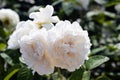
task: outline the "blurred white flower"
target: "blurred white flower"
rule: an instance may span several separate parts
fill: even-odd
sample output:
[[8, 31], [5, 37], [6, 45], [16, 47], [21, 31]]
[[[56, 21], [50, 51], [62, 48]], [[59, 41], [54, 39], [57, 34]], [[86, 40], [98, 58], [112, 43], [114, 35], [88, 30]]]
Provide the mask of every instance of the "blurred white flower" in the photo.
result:
[[54, 65], [53, 64], [52, 59], [49, 55], [47, 49], [47, 31], [45, 29], [41, 29], [39, 30], [35, 30], [31, 31], [29, 35], [23, 36], [20, 41], [20, 51], [22, 54], [22, 56], [25, 62], [28, 66], [28, 67], [33, 69], [34, 72], [36, 72], [41, 75], [53, 73], [54, 69]]
[[119, 14], [120, 12], [120, 4], [116, 4], [118, 5], [115, 5], [115, 9]]
[[54, 60], [54, 63], [56, 67], [60, 67], [64, 69], [67, 69], [69, 71], [75, 71], [75, 69], [78, 69], [84, 62], [88, 57], [89, 51], [90, 53], [90, 48], [91, 44], [88, 36], [88, 32], [83, 30], [79, 24], [80, 23], [74, 22], [72, 24], [68, 21], [61, 21], [57, 23], [55, 27], [54, 27], [50, 30], [48, 32], [49, 35], [48, 36], [49, 52]]
[[34, 29], [38, 29], [37, 25], [33, 23], [34, 22], [27, 20], [29, 21], [24, 22], [26, 21], [19, 22], [16, 27], [16, 29], [12, 34], [10, 37], [10, 39], [8, 41], [8, 49], [15, 49], [19, 48], [19, 43], [18, 43], [21, 38], [25, 35], [28, 35], [31, 30]]
[[41, 12], [32, 12], [29, 16], [29, 17], [35, 20], [33, 21], [38, 24], [40, 27], [46, 25], [48, 25], [48, 23], [50, 27], [52, 23], [55, 23], [59, 21], [59, 18], [56, 16], [52, 16], [53, 14], [54, 8], [52, 6], [48, 5], [44, 8], [40, 8], [39, 11]]
[[11, 29], [14, 25], [15, 27], [19, 21], [19, 17], [17, 13], [14, 11], [10, 9], [0, 9], [0, 20], [2, 21], [3, 25], [7, 26], [9, 28], [10, 27]]
[[114, 46], [118, 49], [120, 49], [120, 43], [118, 43]]

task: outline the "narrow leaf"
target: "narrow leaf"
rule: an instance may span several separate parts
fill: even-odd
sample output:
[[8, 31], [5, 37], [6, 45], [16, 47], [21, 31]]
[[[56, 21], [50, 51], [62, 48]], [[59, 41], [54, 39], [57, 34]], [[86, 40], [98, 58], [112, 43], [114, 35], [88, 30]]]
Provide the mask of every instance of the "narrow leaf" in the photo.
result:
[[0, 55], [6, 62], [12, 66], [14, 65], [13, 60], [10, 58], [12, 57], [10, 57], [6, 54], [5, 53], [1, 53]]
[[110, 78], [105, 75], [102, 75], [96, 78], [98, 79], [95, 80], [112, 80]]
[[5, 80], [10, 80], [10, 79], [15, 73], [19, 71], [19, 69], [16, 69], [14, 70], [7, 75], [4, 79]]
[[26, 67], [24, 67], [20, 69], [18, 73], [17, 80], [32, 80], [33, 76], [31, 70]]

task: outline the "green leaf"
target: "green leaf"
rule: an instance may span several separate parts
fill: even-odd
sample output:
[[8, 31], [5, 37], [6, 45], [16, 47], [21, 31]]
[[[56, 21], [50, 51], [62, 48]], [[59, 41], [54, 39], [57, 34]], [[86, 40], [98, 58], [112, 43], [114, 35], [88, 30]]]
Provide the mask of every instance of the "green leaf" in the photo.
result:
[[13, 61], [14, 64], [16, 64], [20, 62], [19, 59], [20, 55], [21, 57], [21, 52], [20, 54], [19, 49], [15, 50], [11, 50], [9, 49], [4, 52], [9, 56], [10, 56], [10, 57]]
[[105, 13], [103, 14], [112, 18], [116, 18], [116, 14], [111, 12], [106, 11], [102, 12]]
[[120, 4], [120, 0], [112, 0], [108, 2], [105, 6], [108, 7], [115, 5]]
[[52, 80], [66, 80], [65, 77], [61, 74], [57, 72], [53, 74], [52, 75]]
[[83, 75], [82, 80], [90, 80], [90, 71], [84, 71]]
[[95, 0], [96, 3], [97, 1], [97, 3], [102, 5], [107, 3], [107, 0]]
[[62, 5], [62, 7], [64, 11], [66, 14], [66, 15], [70, 15], [73, 11], [74, 7], [73, 9], [73, 3], [71, 2], [63, 2]]
[[33, 76], [31, 70], [26, 67], [22, 67], [19, 71], [18, 73], [17, 80], [33, 80]]
[[90, 59], [86, 61], [85, 64], [86, 68], [89, 70], [90, 70], [97, 67], [105, 62], [109, 60], [109, 58], [105, 56], [99, 55], [95, 55], [97, 56], [93, 56], [89, 58]]
[[65, 0], [57, 0], [51, 4], [54, 6], [57, 5]]
[[82, 80], [82, 78], [84, 70], [81, 66], [80, 69], [79, 69], [72, 73], [71, 77], [70, 75], [70, 80]]
[[103, 46], [92, 50], [91, 53], [91, 54], [95, 54], [106, 49], [108, 47], [105, 46]]
[[1, 53], [0, 55], [6, 62], [12, 66], [14, 65], [13, 60], [10, 58], [12, 57], [10, 57], [6, 54], [5, 53]]
[[10, 79], [15, 73], [19, 71], [19, 69], [15, 69], [7, 75], [4, 79], [5, 80], [10, 80]]
[[95, 80], [112, 80], [110, 78], [103, 74], [101, 76], [97, 77], [97, 79]]
[[0, 51], [5, 51], [6, 48], [6, 44], [2, 43], [0, 43]]
[[24, 59], [21, 57], [19, 57], [19, 61], [23, 63], [25, 63]]

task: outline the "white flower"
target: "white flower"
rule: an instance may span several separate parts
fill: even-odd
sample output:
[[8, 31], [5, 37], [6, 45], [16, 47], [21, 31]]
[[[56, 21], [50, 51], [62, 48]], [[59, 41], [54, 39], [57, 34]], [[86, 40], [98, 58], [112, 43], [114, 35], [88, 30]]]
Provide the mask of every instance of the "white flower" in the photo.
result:
[[75, 22], [72, 23], [72, 24], [68, 21], [61, 21], [57, 23], [55, 27], [53, 27], [50, 31], [49, 29], [48, 35], [49, 33], [48, 37], [48, 41], [49, 47], [48, 46], [49, 52], [53, 58], [54, 59], [54, 63], [56, 67], [60, 67], [64, 69], [67, 69], [69, 71], [75, 71], [75, 69], [78, 69], [84, 62], [88, 57], [89, 51], [90, 53], [90, 48], [91, 44], [89, 39], [87, 31], [85, 31], [80, 27], [79, 23]]
[[118, 49], [120, 49], [120, 43], [118, 43], [114, 46]]
[[34, 22], [41, 26], [41, 25], [44, 26], [44, 24], [48, 24], [55, 23], [59, 21], [59, 18], [56, 16], [52, 16], [53, 14], [54, 8], [52, 6], [48, 5], [44, 8], [40, 8], [40, 11], [39, 9], [40, 12], [33, 12], [28, 16], [33, 19], [34, 19]]
[[120, 12], [120, 4], [116, 4], [118, 5], [115, 5], [115, 9], [119, 14]]
[[17, 13], [14, 11], [10, 9], [0, 9], [0, 20], [2, 21], [3, 25], [10, 27], [13, 26], [11, 27], [15, 26], [16, 26], [16, 25], [19, 21], [19, 17]]
[[23, 36], [21, 40], [20, 41], [20, 51], [22, 54], [22, 56], [25, 62], [28, 66], [29, 67], [33, 69], [33, 71], [34, 71], [41, 75], [53, 73], [54, 69], [54, 65], [53, 64], [52, 59], [49, 55], [47, 49], [47, 31], [45, 29], [41, 29], [39, 30], [31, 31], [29, 35]]
[[19, 22], [16, 27], [16, 29], [10, 37], [10, 39], [8, 41], [8, 49], [15, 49], [19, 48], [19, 43], [18, 43], [21, 38], [25, 35], [28, 35], [31, 30], [34, 29], [38, 29], [37, 25], [35, 24], [31, 21], [25, 21], [27, 22], [21, 21], [23, 22]]

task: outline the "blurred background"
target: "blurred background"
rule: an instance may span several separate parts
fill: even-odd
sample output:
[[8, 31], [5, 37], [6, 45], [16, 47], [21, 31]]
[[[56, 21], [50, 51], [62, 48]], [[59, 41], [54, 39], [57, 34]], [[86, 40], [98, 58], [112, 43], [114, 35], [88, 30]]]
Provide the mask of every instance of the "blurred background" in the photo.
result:
[[[109, 61], [92, 70], [90, 80], [120, 80], [120, 0], [0, 0], [0, 9], [4, 8], [8, 8], [13, 10], [16, 12], [17, 12], [20, 17], [20, 21], [27, 21], [25, 20], [29, 19], [29, 14], [34, 11], [38, 11], [39, 8], [48, 5], [53, 5], [55, 11], [54, 15], [56, 15], [62, 20], [70, 20], [71, 22], [75, 21], [79, 22], [83, 29], [88, 31], [89, 32], [89, 36], [91, 40], [92, 45], [91, 50], [91, 52], [89, 56], [98, 55], [102, 55], [107, 56], [111, 59]], [[52, 80], [48, 78], [50, 77], [48, 76], [40, 76], [36, 73], [34, 74], [37, 74], [33, 76], [30, 69], [28, 69], [20, 62], [20, 58], [19, 58], [21, 54], [20, 54], [19, 50], [8, 50], [7, 47], [7, 40], [9, 39], [9, 35], [13, 32], [11, 32], [3, 25], [1, 21], [0, 22], [0, 53], [7, 53], [5, 54], [0, 55], [0, 80], [3, 80], [5, 76], [9, 74], [12, 70], [13, 74], [10, 80]], [[64, 76], [68, 77], [71, 73], [68, 72], [63, 70], [62, 72]], [[16, 73], [14, 69], [18, 68], [21, 70], [20, 71]], [[53, 76], [56, 77], [55, 73]], [[58, 79], [53, 79], [56, 80], [60, 80]], [[14, 63], [14, 67], [13, 65]]]

